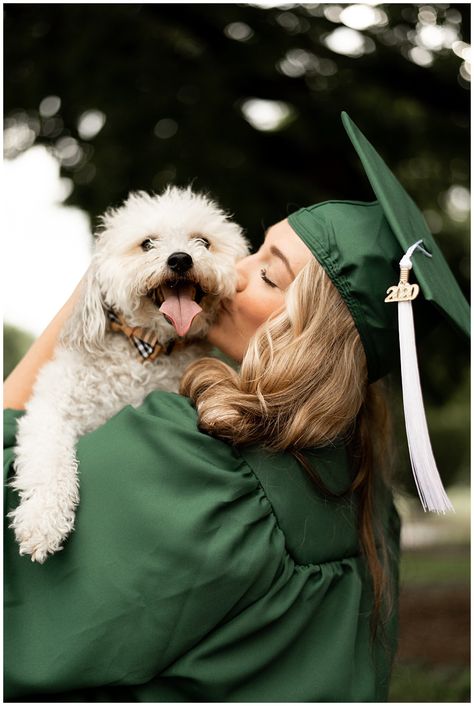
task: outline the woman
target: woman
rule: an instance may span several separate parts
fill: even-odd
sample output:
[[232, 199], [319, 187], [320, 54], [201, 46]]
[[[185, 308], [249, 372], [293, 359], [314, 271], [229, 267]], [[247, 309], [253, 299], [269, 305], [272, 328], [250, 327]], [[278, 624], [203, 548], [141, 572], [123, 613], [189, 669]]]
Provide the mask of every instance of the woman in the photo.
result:
[[[381, 701], [387, 697], [390, 668], [395, 648], [398, 521], [385, 482], [386, 410], [373, 379], [386, 362], [376, 335], [370, 345], [351, 292], [317, 249], [325, 237], [305, 209], [269, 229], [262, 249], [240, 263], [238, 291], [210, 333], [210, 341], [242, 365], [239, 374], [218, 361], [198, 361], [185, 373], [181, 395], [153, 392], [139, 409], [128, 408], [78, 443], [82, 495], [75, 530], [62, 552], [40, 567], [19, 557], [11, 533], [6, 531], [6, 693], [7, 699], [89, 701]], [[11, 467], [15, 422], [29, 395], [36, 372], [50, 355], [71, 301], [9, 379], [5, 391], [7, 470]], [[317, 212], [338, 217], [366, 234], [368, 220], [394, 237], [379, 204], [331, 204]]]

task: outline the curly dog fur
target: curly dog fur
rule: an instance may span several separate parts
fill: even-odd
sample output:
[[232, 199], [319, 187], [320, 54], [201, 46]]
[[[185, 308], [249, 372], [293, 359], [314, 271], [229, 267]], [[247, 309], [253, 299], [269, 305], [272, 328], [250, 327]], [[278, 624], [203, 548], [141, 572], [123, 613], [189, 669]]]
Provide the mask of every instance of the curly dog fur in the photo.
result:
[[[19, 492], [20, 504], [9, 515], [22, 554], [29, 554], [33, 561], [44, 562], [48, 555], [57, 551], [74, 526], [75, 511], [79, 501], [78, 464], [74, 446], [80, 436], [98, 427], [127, 404], [138, 406], [152, 390], [177, 391], [182, 372], [189, 363], [210, 350], [204, 339], [211, 322], [215, 320], [221, 301], [233, 295], [236, 283], [235, 262], [247, 254], [247, 243], [239, 227], [207, 196], [170, 186], [163, 194], [132, 193], [121, 207], [108, 211], [103, 217], [90, 267], [85, 279], [80, 300], [65, 327], [53, 359], [40, 372], [24, 415], [19, 421], [13, 487]], [[141, 360], [127, 337], [110, 329], [107, 309], [119, 313], [130, 327], [146, 327], [162, 344], [181, 337], [189, 344], [168, 355], [162, 355], [153, 361]], [[163, 303], [168, 294], [188, 302], [182, 315], [178, 306], [177, 323]]]

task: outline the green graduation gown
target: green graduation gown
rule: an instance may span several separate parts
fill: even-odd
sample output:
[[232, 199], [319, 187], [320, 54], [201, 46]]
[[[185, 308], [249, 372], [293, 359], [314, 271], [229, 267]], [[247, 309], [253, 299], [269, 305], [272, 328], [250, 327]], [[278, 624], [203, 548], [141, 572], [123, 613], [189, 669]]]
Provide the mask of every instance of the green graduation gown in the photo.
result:
[[[11, 529], [5, 529], [5, 608], [4, 623], [5, 699], [10, 701], [283, 702], [385, 701], [390, 671], [396, 640], [396, 613], [387, 625], [384, 644], [370, 641], [371, 592], [358, 546], [354, 500], [328, 501], [318, 494], [297, 462], [288, 454], [272, 455], [257, 447], [238, 449], [198, 431], [196, 411], [187, 397], [156, 391], [138, 408], [127, 407], [101, 427], [78, 442], [81, 499], [74, 531], [62, 550], [40, 565], [20, 556]], [[333, 446], [308, 454], [310, 461], [332, 490], [347, 486], [349, 477], [346, 448]], [[382, 506], [391, 559], [390, 571], [396, 585], [399, 520], [388, 497]], [[5, 412], [6, 476], [11, 473], [17, 411]], [[17, 504], [16, 495], [6, 488], [6, 512]]]

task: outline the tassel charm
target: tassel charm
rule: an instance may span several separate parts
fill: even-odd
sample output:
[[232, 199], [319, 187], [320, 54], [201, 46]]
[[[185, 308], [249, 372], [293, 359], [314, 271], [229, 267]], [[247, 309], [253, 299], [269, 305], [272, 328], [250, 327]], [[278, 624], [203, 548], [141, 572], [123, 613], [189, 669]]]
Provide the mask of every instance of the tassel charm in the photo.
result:
[[416, 486], [424, 510], [440, 513], [454, 510], [443, 486], [432, 451], [423, 403], [417, 358], [413, 314], [411, 302], [419, 293], [419, 286], [408, 282], [409, 272], [412, 267], [411, 258], [415, 250], [419, 250], [426, 256], [431, 257], [431, 254], [421, 247], [422, 239], [409, 248], [400, 262], [401, 271], [399, 284], [388, 288], [385, 302], [398, 302], [399, 339], [404, 413], [410, 459]]
[[398, 285], [390, 287], [387, 291], [388, 296], [383, 300], [386, 302], [397, 302], [410, 301], [416, 298], [419, 292], [419, 286], [416, 284], [408, 284], [409, 268], [401, 266], [400, 280]]

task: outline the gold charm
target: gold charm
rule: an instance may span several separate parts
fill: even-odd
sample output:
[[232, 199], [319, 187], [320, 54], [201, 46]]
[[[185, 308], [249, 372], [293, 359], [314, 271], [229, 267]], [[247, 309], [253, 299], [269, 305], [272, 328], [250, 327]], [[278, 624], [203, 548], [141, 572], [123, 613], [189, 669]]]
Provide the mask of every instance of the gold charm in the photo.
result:
[[408, 282], [409, 268], [401, 268], [400, 281], [398, 285], [391, 286], [387, 291], [387, 296], [384, 301], [389, 302], [410, 301], [416, 298], [419, 292], [419, 286], [416, 284], [409, 284]]

